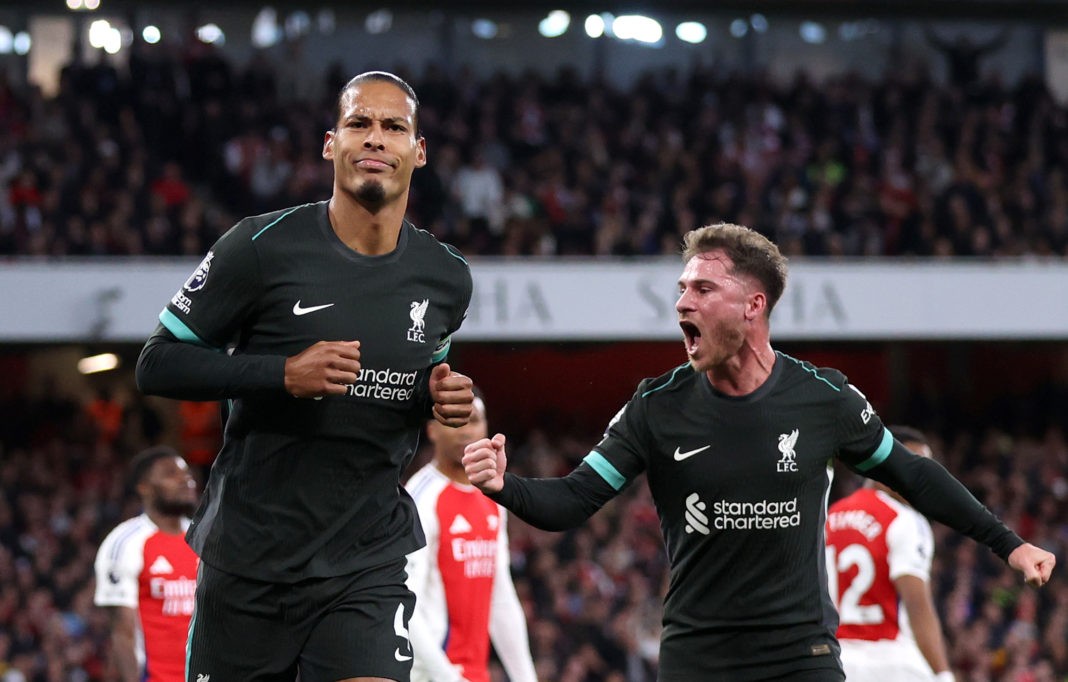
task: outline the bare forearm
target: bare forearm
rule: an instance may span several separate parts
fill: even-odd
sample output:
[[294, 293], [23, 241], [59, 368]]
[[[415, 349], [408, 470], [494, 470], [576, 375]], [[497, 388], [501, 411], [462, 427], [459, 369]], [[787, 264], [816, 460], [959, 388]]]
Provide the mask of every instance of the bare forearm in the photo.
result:
[[132, 634], [120, 632], [113, 632], [111, 638], [111, 652], [112, 662], [121, 682], [140, 682], [141, 676], [135, 652], [135, 642]]

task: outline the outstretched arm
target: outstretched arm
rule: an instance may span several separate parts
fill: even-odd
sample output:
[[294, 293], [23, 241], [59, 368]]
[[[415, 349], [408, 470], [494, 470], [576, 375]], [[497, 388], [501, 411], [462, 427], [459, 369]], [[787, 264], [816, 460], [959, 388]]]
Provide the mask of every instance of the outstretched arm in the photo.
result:
[[859, 473], [885, 484], [899, 493], [921, 514], [946, 525], [989, 547], [1013, 568], [1021, 572], [1029, 585], [1041, 586], [1048, 580], [1056, 559], [1051, 553], [1026, 543], [1007, 527], [969, 492], [967, 488], [935, 461], [915, 455], [894, 440], [889, 452], [881, 463]]
[[504, 434], [497, 434], [491, 439], [483, 439], [466, 446], [463, 461], [468, 479], [487, 495], [516, 514], [519, 518], [543, 530], [559, 531], [578, 526], [619, 492], [587, 464], [582, 464], [563, 478], [529, 479], [505, 473], [507, 462]]

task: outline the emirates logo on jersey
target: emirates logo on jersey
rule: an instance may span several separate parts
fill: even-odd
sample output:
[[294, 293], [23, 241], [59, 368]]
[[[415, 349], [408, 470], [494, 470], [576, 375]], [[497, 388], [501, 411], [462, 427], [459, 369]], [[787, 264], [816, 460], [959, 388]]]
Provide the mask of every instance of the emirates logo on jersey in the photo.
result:
[[464, 567], [464, 577], [469, 578], [488, 578], [494, 575], [497, 547], [497, 540], [453, 538], [451, 544], [453, 559]]
[[189, 616], [193, 613], [196, 581], [188, 578], [182, 577], [173, 580], [157, 577], [150, 580], [150, 594], [153, 599], [162, 601], [162, 614], [166, 616]]

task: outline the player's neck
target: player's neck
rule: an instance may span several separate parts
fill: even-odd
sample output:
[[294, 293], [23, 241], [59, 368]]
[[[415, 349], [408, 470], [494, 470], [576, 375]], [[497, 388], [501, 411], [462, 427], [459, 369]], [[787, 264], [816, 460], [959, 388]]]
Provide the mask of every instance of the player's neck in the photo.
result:
[[741, 350], [725, 362], [708, 370], [706, 376], [714, 388], [721, 393], [731, 396], [744, 396], [753, 392], [763, 385], [772, 372], [776, 359], [775, 353], [766, 339], [756, 344], [747, 341]]
[[471, 485], [464, 468], [461, 463], [443, 457], [435, 456], [433, 460], [434, 466], [451, 481], [465, 485]]
[[396, 249], [407, 203], [407, 192], [403, 197], [384, 206], [373, 212], [352, 198], [346, 196], [340, 197], [336, 194], [330, 199], [328, 211], [332, 229], [341, 241], [351, 249], [363, 255], [374, 256], [389, 254]]
[[164, 533], [173, 535], [184, 534], [181, 517], [168, 514], [163, 514], [156, 510], [150, 508], [146, 508], [145, 513], [154, 524]]

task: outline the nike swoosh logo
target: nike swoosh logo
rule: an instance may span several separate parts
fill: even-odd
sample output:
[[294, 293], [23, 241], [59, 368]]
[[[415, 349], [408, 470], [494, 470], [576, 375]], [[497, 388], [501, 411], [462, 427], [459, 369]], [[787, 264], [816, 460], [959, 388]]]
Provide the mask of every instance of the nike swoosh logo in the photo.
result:
[[711, 447], [710, 445], [706, 445], [706, 446], [685, 452], [680, 452], [680, 448], [678, 446], [674, 453], [674, 459], [677, 461], [682, 461]]
[[398, 647], [394, 652], [395, 658], [398, 662], [404, 662], [412, 659], [412, 657], [407, 655], [402, 654]]
[[315, 306], [305, 307], [301, 307], [301, 302], [299, 299], [294, 305], [292, 311], [294, 315], [301, 316], [331, 307], [336, 304], [331, 303]]

